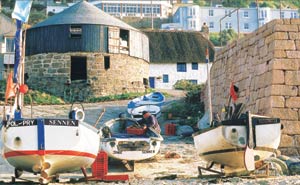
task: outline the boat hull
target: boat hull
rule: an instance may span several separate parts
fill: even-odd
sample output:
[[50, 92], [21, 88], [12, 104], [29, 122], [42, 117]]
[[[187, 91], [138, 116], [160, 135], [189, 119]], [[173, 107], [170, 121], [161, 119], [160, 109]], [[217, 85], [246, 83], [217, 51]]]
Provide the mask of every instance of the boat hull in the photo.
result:
[[165, 98], [163, 94], [159, 92], [152, 92], [154, 93], [147, 94], [143, 96], [139, 97], [136, 98], [128, 102], [127, 109], [128, 113], [131, 114], [131, 111], [135, 108], [140, 106], [149, 105], [154, 105], [160, 107], [164, 104]]
[[[134, 161], [138, 161], [148, 159], [153, 157], [159, 152], [161, 140], [147, 139], [132, 138], [130, 139], [114, 139], [109, 141], [102, 141], [101, 139], [101, 149], [105, 151], [108, 155], [108, 156], [119, 160]], [[127, 149], [123, 146], [130, 146]]]
[[[225, 168], [225, 172], [231, 173], [232, 172], [242, 171], [246, 170], [245, 161], [245, 152], [247, 145], [248, 141], [247, 134], [247, 125], [220, 125], [220, 126], [203, 131], [203, 133], [195, 134], [194, 139], [195, 147], [198, 154], [202, 159], [208, 162], [212, 162], [223, 165]], [[253, 147], [255, 163], [266, 159], [275, 153], [280, 143], [281, 129], [281, 123], [275, 124], [263, 124], [255, 126], [255, 138], [256, 144], [254, 148]]]
[[[135, 119], [127, 118], [119, 118], [113, 119], [105, 122], [100, 130], [101, 142], [100, 141], [101, 150], [103, 150], [107, 153], [109, 157], [114, 158], [119, 160], [134, 161], [144, 160], [153, 157], [159, 152], [161, 143], [163, 140], [162, 136], [153, 129], [152, 128], [148, 128], [146, 133], [128, 133], [126, 128], [134, 126], [137, 123]], [[104, 134], [108, 128], [111, 134]]]
[[128, 112], [130, 112], [132, 118], [137, 119], [135, 120], [139, 120], [142, 119], [143, 115], [142, 114], [143, 111], [146, 111], [150, 113], [156, 117], [157, 117], [157, 118], [161, 116], [161, 108], [159, 106], [153, 105], [142, 105], [144, 106], [140, 106], [129, 110], [128, 108]]
[[68, 172], [78, 170], [82, 167], [89, 167], [94, 161], [99, 150], [100, 137], [97, 130], [86, 123], [65, 119], [66, 120], [44, 119], [37, 120], [35, 119], [25, 119], [20, 122], [9, 122], [7, 126], [3, 127], [1, 132], [1, 136], [3, 144], [2, 154], [9, 164], [13, 166], [17, 169], [35, 173], [41, 173], [44, 179], [60, 173]]

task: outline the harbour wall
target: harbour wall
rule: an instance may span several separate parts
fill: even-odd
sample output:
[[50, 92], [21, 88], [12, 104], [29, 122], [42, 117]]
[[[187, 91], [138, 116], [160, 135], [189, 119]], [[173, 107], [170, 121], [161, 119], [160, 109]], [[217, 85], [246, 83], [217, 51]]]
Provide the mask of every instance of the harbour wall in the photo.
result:
[[279, 20], [274, 20], [263, 26], [254, 32], [224, 47], [216, 52], [215, 60], [210, 72], [212, 99], [212, 109], [214, 113], [222, 114], [222, 109], [226, 105], [228, 105], [230, 84], [233, 83], [239, 88], [238, 98], [237, 103], [245, 103], [245, 111], [251, 111], [251, 113], [274, 117], [279, 117], [283, 126], [280, 148], [281, 153], [287, 155], [300, 155], [300, 59], [300, 19], [281, 19]]

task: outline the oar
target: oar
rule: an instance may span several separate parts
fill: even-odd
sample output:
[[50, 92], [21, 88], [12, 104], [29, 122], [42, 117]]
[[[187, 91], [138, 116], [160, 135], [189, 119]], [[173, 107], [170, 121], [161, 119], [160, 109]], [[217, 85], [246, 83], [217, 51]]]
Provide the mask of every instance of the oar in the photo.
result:
[[252, 171], [255, 170], [255, 165], [254, 154], [253, 147], [254, 149], [254, 144], [253, 131], [252, 118], [249, 110], [248, 115], [248, 140], [245, 151], [245, 156], [244, 160], [245, 166], [248, 171]]
[[95, 123], [94, 125], [95, 129], [97, 125], [103, 116], [106, 110], [105, 108], [104, 108], [101, 113], [100, 113], [98, 118]]

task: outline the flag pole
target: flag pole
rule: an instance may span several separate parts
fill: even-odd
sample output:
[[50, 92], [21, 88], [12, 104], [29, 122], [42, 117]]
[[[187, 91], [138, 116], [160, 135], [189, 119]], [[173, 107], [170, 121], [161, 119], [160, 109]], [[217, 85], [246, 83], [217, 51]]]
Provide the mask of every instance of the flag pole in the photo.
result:
[[210, 78], [210, 74], [209, 59], [209, 52], [208, 47], [207, 45], [206, 52], [206, 56], [207, 72], [207, 85], [208, 89], [207, 87], [208, 93], [207, 91], [208, 97], [208, 101], [209, 117], [209, 123], [211, 126], [213, 118], [212, 115], [212, 106], [211, 93]]

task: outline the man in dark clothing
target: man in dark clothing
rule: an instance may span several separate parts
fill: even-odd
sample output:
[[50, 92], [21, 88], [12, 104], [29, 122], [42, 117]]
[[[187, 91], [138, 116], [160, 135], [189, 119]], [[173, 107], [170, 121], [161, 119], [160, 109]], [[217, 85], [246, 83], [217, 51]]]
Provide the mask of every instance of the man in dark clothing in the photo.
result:
[[138, 123], [143, 125], [145, 129], [150, 127], [154, 129], [157, 133], [160, 133], [161, 131], [160, 126], [159, 126], [157, 118], [153, 115], [152, 115], [147, 111], [143, 111], [142, 113], [143, 117], [142, 119], [138, 121]]

